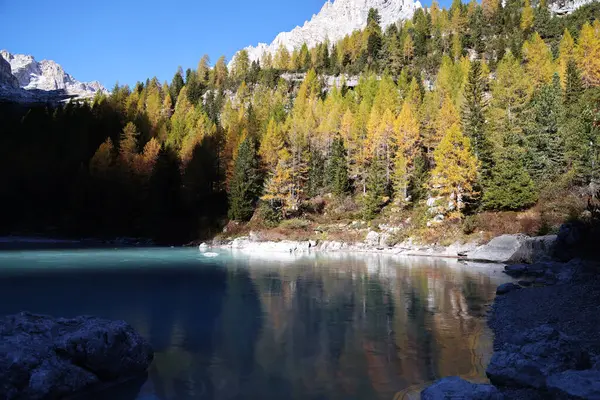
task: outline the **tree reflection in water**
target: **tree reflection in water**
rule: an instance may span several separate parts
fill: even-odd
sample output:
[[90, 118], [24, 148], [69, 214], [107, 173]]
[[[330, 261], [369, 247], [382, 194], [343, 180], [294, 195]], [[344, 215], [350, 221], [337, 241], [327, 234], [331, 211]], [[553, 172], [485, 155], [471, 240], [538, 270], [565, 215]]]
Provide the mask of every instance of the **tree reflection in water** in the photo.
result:
[[[151, 341], [157, 353], [146, 382], [137, 395], [138, 399], [182, 400], [191, 399], [349, 399], [370, 398], [391, 399], [400, 391], [444, 376], [459, 375], [477, 380], [484, 379], [484, 367], [492, 350], [491, 335], [485, 324], [486, 306], [492, 301], [497, 284], [506, 281], [496, 269], [463, 265], [453, 260], [404, 258], [382, 255], [355, 255], [347, 254], [265, 257], [223, 253], [217, 260], [198, 264], [197, 250], [173, 250], [163, 257], [169, 265], [148, 270], [149, 257], [120, 269], [45, 270], [22, 274], [0, 270], [0, 313], [7, 314], [22, 310], [64, 316], [91, 314], [128, 321]], [[134, 398], [133, 392], [124, 390], [119, 394], [112, 393], [105, 398], [113, 400]]]

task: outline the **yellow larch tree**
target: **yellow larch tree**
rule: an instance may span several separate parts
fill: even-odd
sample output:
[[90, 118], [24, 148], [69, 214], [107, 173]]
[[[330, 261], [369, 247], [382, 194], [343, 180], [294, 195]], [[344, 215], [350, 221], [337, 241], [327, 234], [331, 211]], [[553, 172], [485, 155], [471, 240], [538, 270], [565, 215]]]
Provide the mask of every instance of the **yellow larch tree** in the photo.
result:
[[596, 20], [593, 26], [586, 22], [581, 29], [576, 50], [576, 57], [578, 66], [581, 72], [582, 79], [587, 87], [591, 87], [600, 85], [600, 22]]
[[559, 74], [561, 79], [561, 83], [564, 87], [566, 83], [566, 74], [567, 68], [569, 61], [575, 58], [575, 44], [574, 40], [569, 31], [565, 29], [564, 33], [559, 45], [559, 55], [558, 64]]
[[534, 18], [534, 11], [532, 6], [530, 0], [525, 0], [521, 16], [521, 20], [520, 25], [521, 29], [526, 33], [530, 31], [533, 26]]
[[552, 81], [552, 77], [556, 70], [555, 66], [554, 66], [552, 54], [549, 48], [537, 32], [535, 32], [529, 41], [525, 42], [523, 46], [523, 57], [525, 61], [525, 69], [528, 76], [536, 88], [537, 87], [548, 84]]
[[412, 171], [414, 160], [418, 152], [420, 137], [420, 128], [416, 113], [412, 105], [409, 101], [405, 101], [395, 123], [396, 142], [397, 148], [394, 160], [394, 188], [398, 198], [400, 194], [402, 199], [407, 198], [407, 187], [410, 175]]
[[434, 153], [435, 167], [432, 171], [431, 175], [430, 188], [432, 192], [447, 199], [449, 204], [448, 211], [452, 214], [456, 214], [461, 215], [461, 211], [464, 207], [463, 197], [474, 194], [474, 184], [476, 180], [478, 172], [478, 161], [472, 152], [471, 145], [469, 138], [462, 134], [459, 124], [455, 124], [450, 127]]

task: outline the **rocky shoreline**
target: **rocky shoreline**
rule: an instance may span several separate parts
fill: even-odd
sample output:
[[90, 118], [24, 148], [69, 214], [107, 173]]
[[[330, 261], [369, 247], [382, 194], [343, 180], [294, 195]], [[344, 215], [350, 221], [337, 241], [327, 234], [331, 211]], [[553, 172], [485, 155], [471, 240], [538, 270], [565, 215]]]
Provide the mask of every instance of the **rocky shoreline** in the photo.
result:
[[[505, 273], [519, 281], [499, 286], [488, 323], [495, 333], [494, 352], [486, 372], [491, 384], [475, 384], [456, 377], [443, 378], [424, 390], [421, 399], [476, 399], [481, 400], [512, 399], [522, 400], [551, 399], [600, 399], [600, 263], [588, 260], [572, 259], [566, 262], [550, 261], [505, 266]], [[554, 257], [564, 260], [572, 233], [563, 229], [555, 244]]]
[[377, 253], [406, 256], [416, 256], [456, 258], [472, 261], [504, 263], [531, 263], [551, 259], [557, 236], [530, 237], [525, 235], [503, 235], [495, 238], [486, 244], [480, 245], [475, 242], [462, 243], [457, 242], [447, 246], [436, 244], [421, 244], [409, 239], [397, 244], [390, 244], [389, 234], [370, 231], [363, 242], [348, 243], [337, 241], [320, 241], [312, 240], [294, 241], [290, 240], [274, 241], [262, 241], [260, 235], [252, 232], [247, 236], [222, 240], [215, 240], [211, 244], [203, 243], [199, 246], [201, 250], [212, 248], [223, 248], [252, 253], [285, 253], [300, 254], [314, 252], [342, 252]]

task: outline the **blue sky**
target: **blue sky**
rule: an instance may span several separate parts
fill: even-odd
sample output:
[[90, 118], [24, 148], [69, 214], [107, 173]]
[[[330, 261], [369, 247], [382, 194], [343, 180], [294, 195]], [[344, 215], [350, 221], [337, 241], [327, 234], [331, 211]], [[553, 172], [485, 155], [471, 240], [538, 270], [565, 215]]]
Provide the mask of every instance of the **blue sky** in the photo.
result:
[[57, 0], [0, 0], [0, 47], [14, 53], [32, 54], [37, 60], [52, 59], [61, 64], [67, 72], [82, 81], [98, 80], [110, 89], [116, 82], [131, 84], [153, 76], [170, 81], [178, 66], [195, 68], [202, 55], [208, 53], [213, 64], [221, 54], [230, 58], [238, 49], [260, 42], [271, 42], [277, 33], [289, 30], [302, 23], [320, 10], [326, 0], [169, 0]]

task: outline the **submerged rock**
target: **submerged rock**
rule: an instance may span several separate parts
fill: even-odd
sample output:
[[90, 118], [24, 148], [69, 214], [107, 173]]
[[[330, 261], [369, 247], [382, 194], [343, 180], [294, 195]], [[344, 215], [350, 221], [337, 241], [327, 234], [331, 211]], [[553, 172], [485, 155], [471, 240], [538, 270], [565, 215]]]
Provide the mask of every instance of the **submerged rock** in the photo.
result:
[[462, 400], [499, 400], [504, 398], [498, 390], [494, 386], [487, 384], [475, 384], [462, 379], [458, 377], [448, 377], [439, 380], [421, 392], [421, 400], [441, 400], [445, 399]]
[[583, 371], [569, 370], [564, 372], [550, 376], [547, 380], [547, 388], [556, 398], [565, 399], [583, 399], [596, 400], [600, 399], [600, 371], [596, 370], [587, 370]]
[[580, 343], [564, 335], [549, 325], [543, 325], [516, 335], [498, 351], [494, 353], [486, 372], [491, 382], [497, 386], [518, 387], [540, 389], [546, 389], [546, 379], [551, 375], [572, 369], [577, 370], [589, 368], [590, 364], [589, 355], [582, 350]]
[[513, 291], [521, 289], [521, 287], [515, 284], [511, 283], [506, 283], [501, 285], [497, 288], [496, 293], [498, 295], [503, 295]]
[[15, 399], [53, 399], [60, 398], [107, 384], [129, 379], [144, 374], [153, 360], [153, 351], [149, 343], [143, 338], [128, 324], [122, 321], [112, 321], [91, 317], [79, 317], [71, 319], [57, 318], [27, 313], [21, 313], [16, 315], [8, 316], [0, 320], [0, 398], [8, 400]]

